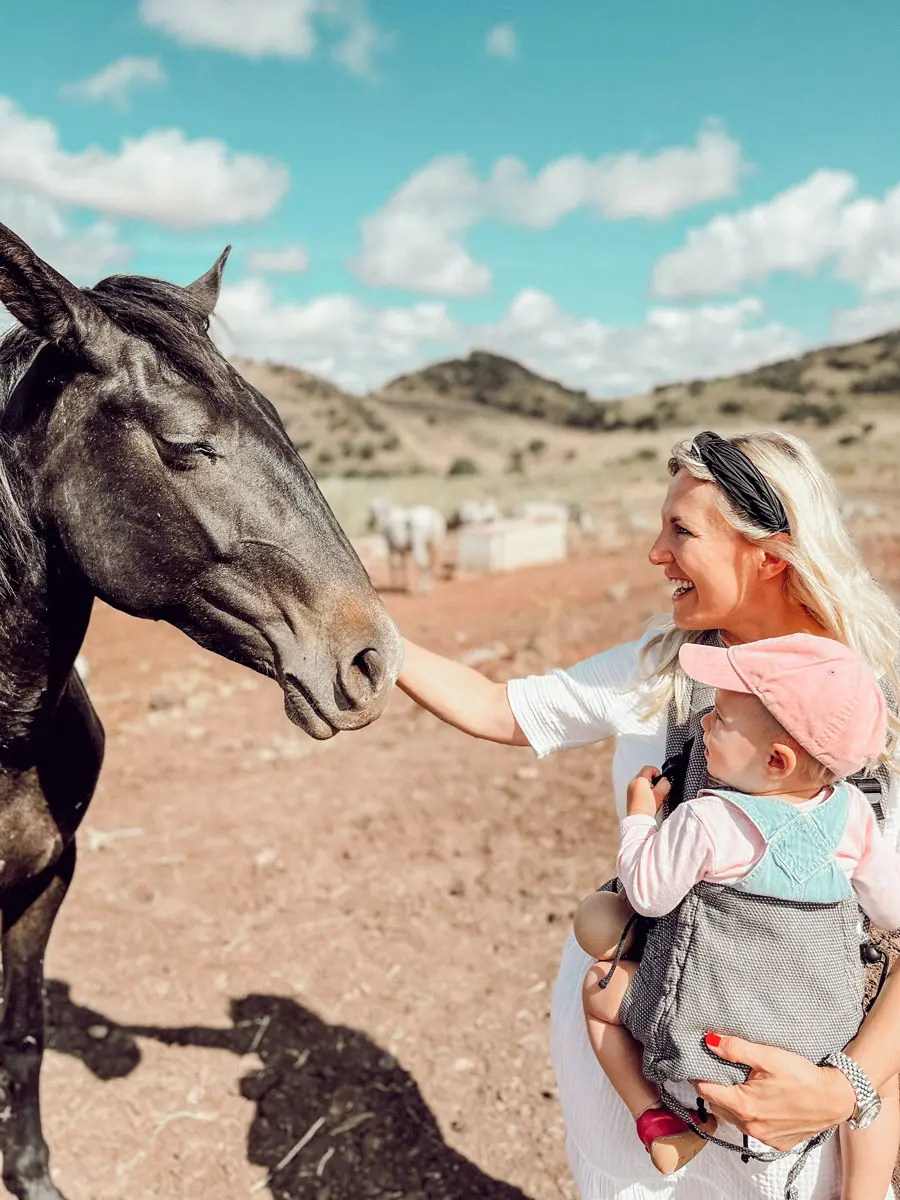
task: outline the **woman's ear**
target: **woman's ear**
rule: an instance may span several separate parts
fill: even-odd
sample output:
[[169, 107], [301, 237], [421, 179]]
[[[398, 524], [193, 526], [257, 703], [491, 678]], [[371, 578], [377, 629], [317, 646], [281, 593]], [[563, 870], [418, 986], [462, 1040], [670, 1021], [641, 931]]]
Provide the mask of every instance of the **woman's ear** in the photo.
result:
[[[771, 579], [784, 572], [789, 564], [786, 559], [778, 555], [777, 550], [760, 548], [760, 575], [762, 579]], [[788, 542], [790, 537], [786, 534], [778, 534], [769, 540], [776, 542], [780, 541]]]
[[797, 763], [797, 755], [793, 748], [783, 743], [773, 743], [770, 748], [766, 766], [770, 778], [786, 780], [795, 770]]

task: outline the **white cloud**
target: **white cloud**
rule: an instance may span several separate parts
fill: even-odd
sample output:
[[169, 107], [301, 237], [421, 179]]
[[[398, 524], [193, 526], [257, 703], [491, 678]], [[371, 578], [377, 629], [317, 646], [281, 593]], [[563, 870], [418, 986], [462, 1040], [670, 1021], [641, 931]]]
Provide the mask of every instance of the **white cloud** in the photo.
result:
[[607, 219], [641, 218], [658, 221], [698, 204], [735, 194], [744, 165], [739, 144], [718, 128], [709, 128], [699, 131], [693, 146], [668, 147], [646, 157], [634, 152], [608, 155], [593, 161], [577, 154], [552, 161], [532, 179], [521, 161], [509, 156], [495, 163], [488, 186], [491, 209], [512, 224], [545, 229], [577, 209], [586, 208]]
[[63, 94], [72, 98], [95, 102], [110, 101], [119, 108], [126, 108], [134, 91], [141, 87], [160, 85], [166, 81], [165, 72], [157, 59], [146, 57], [123, 57], [106, 66], [93, 76], [61, 87]]
[[862, 340], [900, 327], [900, 293], [865, 302], [855, 307], [836, 311], [832, 316], [830, 333], [832, 341], [847, 342]]
[[63, 274], [79, 283], [92, 284], [101, 276], [122, 267], [130, 257], [130, 247], [122, 242], [114, 225], [104, 220], [96, 221], [82, 229], [73, 229], [57, 207], [45, 198], [0, 186], [0, 219], [24, 240], [43, 258]]
[[608, 219], [662, 219], [681, 209], [734, 193], [744, 165], [739, 145], [720, 130], [711, 128], [700, 131], [693, 147], [669, 147], [649, 157], [630, 152], [589, 160], [581, 156], [569, 156], [551, 162], [532, 178], [522, 162], [509, 156], [496, 161], [487, 180], [480, 180], [466, 156], [439, 156], [411, 176], [380, 211], [362, 220], [362, 254], [351, 266], [360, 279], [373, 286], [398, 286], [445, 296], [481, 295], [490, 289], [490, 268], [474, 262], [460, 240], [467, 229], [490, 216], [509, 225], [545, 229], [582, 207]]
[[485, 293], [490, 289], [491, 273], [486, 266], [475, 263], [456, 238], [485, 214], [484, 187], [472, 172], [465, 156], [443, 156], [435, 159], [413, 175], [391, 198], [383, 210], [362, 220], [361, 227], [363, 245], [361, 257], [349, 265], [360, 279], [371, 286], [397, 286], [445, 296], [471, 296]]
[[324, 295], [307, 303], [277, 302], [269, 286], [263, 280], [252, 278], [223, 288], [216, 311], [230, 333], [224, 348], [226, 352], [302, 366], [351, 390], [366, 390], [374, 384], [455, 349], [460, 329], [441, 303], [418, 304], [408, 308], [375, 308], [347, 295]]
[[407, 308], [376, 308], [346, 295], [323, 296], [305, 304], [277, 302], [269, 286], [258, 278], [224, 287], [217, 311], [230, 333], [228, 352], [301, 366], [352, 390], [364, 391], [440, 357], [463, 354], [477, 346], [515, 357], [542, 373], [599, 396], [642, 392], [661, 382], [730, 373], [789, 356], [803, 347], [800, 334], [776, 322], [765, 320], [762, 303], [753, 297], [722, 305], [651, 309], [640, 326], [613, 326], [566, 313], [552, 298], [531, 288], [519, 293], [499, 322], [468, 326], [454, 320], [443, 303], [420, 303]]
[[760, 324], [764, 306], [757, 298], [747, 297], [730, 304], [685, 308], [650, 308], [642, 324], [634, 326], [605, 325], [593, 319], [572, 316], [561, 309], [554, 299], [536, 290], [527, 288], [515, 298], [500, 322], [479, 330], [480, 344], [520, 359], [540, 372], [600, 396], [641, 393], [660, 383], [727, 374], [793, 355], [802, 348], [800, 333], [771, 320]]
[[340, 31], [342, 38], [332, 49], [333, 57], [354, 73], [362, 75], [369, 73], [376, 52], [386, 47], [389, 40], [374, 24], [368, 14], [366, 0], [141, 0], [139, 12], [143, 23], [173, 37], [183, 45], [209, 47], [251, 58], [274, 57], [309, 60], [317, 50], [319, 38], [316, 22]]
[[491, 29], [486, 36], [485, 43], [485, 50], [487, 54], [512, 60], [518, 57], [518, 39], [514, 27], [510, 24], [499, 24]]
[[733, 214], [717, 216], [704, 227], [690, 231], [684, 245], [660, 259], [653, 271], [653, 294], [668, 297], [700, 296], [737, 289], [748, 283], [757, 283], [778, 270], [810, 276], [830, 261], [836, 278], [857, 285], [869, 296], [900, 289], [900, 184], [888, 192], [882, 200], [856, 196], [857, 180], [846, 171], [821, 170], [766, 202]]
[[841, 234], [836, 254], [835, 272], [838, 278], [857, 285], [869, 296], [900, 290], [900, 183], [886, 193], [882, 201], [863, 197], [845, 206], [841, 214]]
[[118, 153], [110, 153], [94, 146], [75, 153], [61, 149], [57, 129], [47, 120], [27, 116], [8, 98], [0, 96], [0, 182], [42, 195], [59, 204], [88, 208], [104, 214], [142, 219], [177, 228], [198, 228], [221, 223], [258, 220], [272, 212], [287, 190], [289, 175], [286, 166], [252, 155], [232, 152], [223, 142], [211, 139], [190, 141], [177, 129], [151, 131], [136, 139], [126, 139]]
[[289, 244], [277, 249], [252, 251], [247, 256], [247, 267], [249, 271], [257, 273], [284, 274], [303, 274], [309, 268], [309, 256], [305, 247], [299, 244]]

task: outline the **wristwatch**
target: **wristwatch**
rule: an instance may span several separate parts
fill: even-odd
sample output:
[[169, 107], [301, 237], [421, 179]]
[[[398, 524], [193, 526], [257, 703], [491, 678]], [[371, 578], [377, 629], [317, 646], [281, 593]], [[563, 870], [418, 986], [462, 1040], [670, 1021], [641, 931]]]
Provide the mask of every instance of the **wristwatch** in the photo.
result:
[[851, 1084], [857, 1097], [857, 1104], [853, 1114], [847, 1123], [850, 1130], [863, 1129], [871, 1125], [881, 1111], [882, 1104], [881, 1097], [862, 1068], [848, 1055], [841, 1053], [831, 1053], [821, 1061], [821, 1065], [834, 1067], [846, 1076]]

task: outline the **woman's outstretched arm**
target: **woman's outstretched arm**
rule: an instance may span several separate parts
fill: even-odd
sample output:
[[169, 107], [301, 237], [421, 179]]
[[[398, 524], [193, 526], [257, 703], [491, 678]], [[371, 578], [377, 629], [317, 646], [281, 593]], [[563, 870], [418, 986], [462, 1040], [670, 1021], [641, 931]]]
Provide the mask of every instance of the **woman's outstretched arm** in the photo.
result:
[[503, 744], [525, 746], [529, 744], [510, 708], [505, 684], [493, 682], [474, 670], [405, 640], [404, 664], [397, 682], [399, 687], [416, 702], [445, 722], [473, 736]]

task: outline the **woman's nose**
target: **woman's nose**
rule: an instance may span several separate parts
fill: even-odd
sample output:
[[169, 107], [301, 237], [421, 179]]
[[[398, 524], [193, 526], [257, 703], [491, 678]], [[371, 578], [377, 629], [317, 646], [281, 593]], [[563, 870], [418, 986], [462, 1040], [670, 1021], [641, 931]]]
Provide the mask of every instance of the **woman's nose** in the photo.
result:
[[700, 723], [702, 730], [706, 733], [710, 732], [712, 712], [708, 712], [701, 718]]
[[652, 565], [662, 565], [674, 561], [672, 553], [665, 544], [663, 536], [661, 534], [652, 545], [649, 552], [649, 560]]

